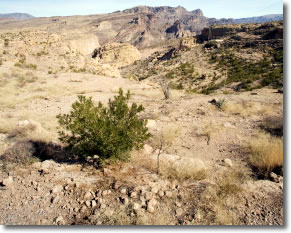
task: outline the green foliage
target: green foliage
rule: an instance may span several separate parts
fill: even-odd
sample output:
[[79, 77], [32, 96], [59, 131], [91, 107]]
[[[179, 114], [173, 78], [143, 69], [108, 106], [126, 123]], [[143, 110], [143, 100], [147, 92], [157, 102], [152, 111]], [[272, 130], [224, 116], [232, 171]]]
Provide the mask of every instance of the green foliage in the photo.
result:
[[57, 116], [60, 126], [66, 130], [59, 131], [60, 140], [68, 145], [69, 148], [76, 152], [80, 156], [88, 156], [99, 155], [102, 161], [109, 159], [110, 161], [121, 160], [127, 160], [129, 157], [129, 152], [134, 148], [139, 149], [143, 147], [145, 141], [151, 136], [146, 127], [147, 122], [138, 118], [138, 114], [144, 110], [144, 106], [133, 103], [129, 108], [128, 103], [130, 96], [129, 90], [126, 95], [124, 95], [122, 89], [119, 89], [119, 95], [114, 97], [114, 100], [109, 100], [107, 108], [100, 101], [96, 107], [94, 105], [91, 97], [87, 98], [83, 96], [78, 96], [79, 100], [72, 105], [73, 110], [69, 114], [59, 115]]
[[172, 79], [177, 77], [183, 79], [189, 79], [191, 80], [195, 78], [195, 73], [194, 75], [195, 70], [194, 66], [191, 63], [187, 62], [185, 63], [183, 63], [177, 67], [178, 68], [173, 69], [166, 74], [166, 76], [168, 79]]
[[215, 41], [211, 41], [207, 42], [204, 46], [206, 48], [217, 48], [218, 46], [217, 47], [217, 42]]
[[9, 44], [9, 40], [8, 39], [4, 39], [4, 45], [6, 48]]
[[[246, 61], [245, 59], [237, 57], [232, 53], [228, 51], [223, 51], [218, 49], [210, 56], [210, 63], [217, 63], [217, 69], [226, 70], [228, 71], [227, 79], [221, 83], [216, 84], [209, 87], [201, 92], [207, 94], [219, 88], [224, 84], [226, 85], [231, 83], [238, 82], [240, 87], [240, 88], [248, 91], [266, 86], [273, 86], [274, 88], [278, 88], [283, 86], [283, 50], [271, 51], [270, 54], [259, 61], [255, 62]], [[254, 85], [254, 81], [259, 81], [260, 85]], [[219, 52], [222, 56], [216, 56]]]

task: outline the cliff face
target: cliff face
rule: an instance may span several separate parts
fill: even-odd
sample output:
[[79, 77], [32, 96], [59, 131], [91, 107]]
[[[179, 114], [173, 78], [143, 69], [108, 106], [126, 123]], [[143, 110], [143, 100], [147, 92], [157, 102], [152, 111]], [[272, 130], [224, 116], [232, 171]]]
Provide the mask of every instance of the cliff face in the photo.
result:
[[200, 34], [203, 29], [211, 24], [233, 23], [233, 20], [223, 20], [209, 19], [203, 15], [203, 12], [199, 9], [192, 11], [188, 11], [184, 8], [180, 6], [178, 7], [170, 7], [166, 6], [160, 7], [155, 7], [139, 6], [119, 12], [115, 12], [99, 18], [94, 23], [98, 29], [97, 33], [101, 45], [103, 44], [115, 42], [124, 43], [129, 43], [139, 48], [150, 46], [159, 41], [175, 38], [183, 38]]

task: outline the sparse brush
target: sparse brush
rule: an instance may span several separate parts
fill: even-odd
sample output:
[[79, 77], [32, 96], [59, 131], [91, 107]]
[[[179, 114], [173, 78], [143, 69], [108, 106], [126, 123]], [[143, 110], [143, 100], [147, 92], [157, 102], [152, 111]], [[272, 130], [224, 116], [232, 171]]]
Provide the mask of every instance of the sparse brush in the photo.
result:
[[250, 139], [249, 144], [250, 156], [249, 160], [251, 164], [256, 168], [259, 176], [268, 177], [269, 173], [276, 170], [277, 172], [282, 173], [283, 161], [283, 138], [274, 137], [268, 134], [260, 133], [255, 137]]
[[250, 171], [244, 166], [236, 166], [217, 173], [215, 183], [208, 186], [202, 194], [198, 205], [196, 209], [195, 220], [194, 218], [193, 224], [198, 225], [238, 225], [242, 224], [239, 216], [240, 214], [239, 210], [236, 205], [241, 199], [239, 194], [244, 191], [244, 183], [250, 179]]
[[169, 83], [164, 82], [160, 82], [160, 85], [162, 89], [162, 91], [164, 95], [165, 99], [169, 99], [170, 97], [170, 88], [168, 84]]

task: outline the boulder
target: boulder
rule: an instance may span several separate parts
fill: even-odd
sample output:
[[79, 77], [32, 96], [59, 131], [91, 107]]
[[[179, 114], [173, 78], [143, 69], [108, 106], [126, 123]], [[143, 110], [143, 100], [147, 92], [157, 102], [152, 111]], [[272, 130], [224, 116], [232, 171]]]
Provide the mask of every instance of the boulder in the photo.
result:
[[231, 160], [227, 158], [226, 157], [223, 161], [223, 164], [228, 167], [232, 167], [233, 165]]

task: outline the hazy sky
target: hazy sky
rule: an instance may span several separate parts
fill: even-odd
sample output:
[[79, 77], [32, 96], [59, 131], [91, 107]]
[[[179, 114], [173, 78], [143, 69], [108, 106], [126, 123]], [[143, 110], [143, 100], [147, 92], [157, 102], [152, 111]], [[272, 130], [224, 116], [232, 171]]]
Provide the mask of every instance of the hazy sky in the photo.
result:
[[194, 10], [199, 8], [203, 11], [205, 16], [209, 17], [224, 18], [236, 18], [256, 16], [270, 14], [283, 13], [283, 0], [179, 0], [130, 0], [55, 0], [0, 0], [0, 13], [6, 13], [19, 12], [28, 13], [38, 17], [45, 16], [51, 16], [82, 15], [104, 13], [108, 13], [129, 8], [140, 5], [159, 6], [171, 6], [175, 7], [179, 5], [183, 6], [189, 10]]

